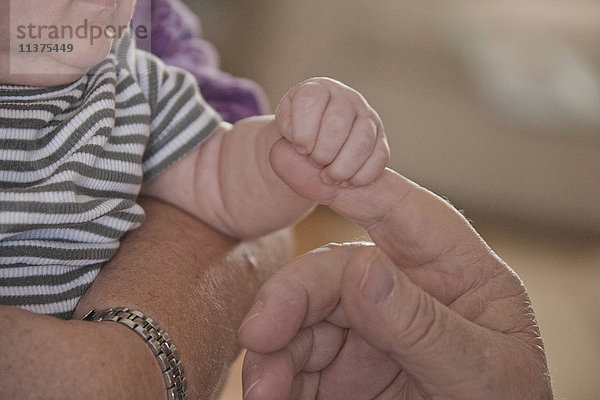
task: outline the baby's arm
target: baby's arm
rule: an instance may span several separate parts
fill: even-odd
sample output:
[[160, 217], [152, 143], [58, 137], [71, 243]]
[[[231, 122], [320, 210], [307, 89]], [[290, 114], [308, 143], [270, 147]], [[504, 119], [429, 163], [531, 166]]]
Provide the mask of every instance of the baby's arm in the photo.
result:
[[269, 164], [268, 152], [272, 145], [280, 136], [273, 116], [247, 118], [233, 125], [222, 123], [213, 134], [197, 148], [155, 178], [144, 184], [143, 192], [171, 203], [191, 213], [222, 232], [235, 237], [256, 237], [284, 226], [301, 217], [312, 208], [313, 202], [302, 198], [296, 194], [275, 175]]
[[287, 93], [282, 100], [275, 116], [256, 117], [240, 121], [234, 125], [223, 124], [200, 146], [164, 172], [144, 185], [143, 192], [170, 202], [192, 213], [227, 234], [238, 237], [254, 237], [294, 223], [313, 208], [315, 202], [326, 203], [331, 202], [341, 187], [367, 185], [382, 172], [389, 156], [389, 152], [379, 117], [359, 93], [338, 82], [323, 78], [315, 78], [298, 85]]

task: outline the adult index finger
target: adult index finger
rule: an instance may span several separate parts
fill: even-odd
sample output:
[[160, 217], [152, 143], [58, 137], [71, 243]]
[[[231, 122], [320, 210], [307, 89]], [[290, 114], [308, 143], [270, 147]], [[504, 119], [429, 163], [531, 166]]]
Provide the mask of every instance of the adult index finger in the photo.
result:
[[445, 304], [452, 302], [464, 289], [477, 284], [493, 273], [494, 260], [490, 260], [491, 250], [462, 214], [442, 198], [390, 169], [386, 169], [374, 182], [368, 185], [338, 190], [329, 205], [332, 209], [366, 229], [377, 246], [402, 270], [418, 285]]

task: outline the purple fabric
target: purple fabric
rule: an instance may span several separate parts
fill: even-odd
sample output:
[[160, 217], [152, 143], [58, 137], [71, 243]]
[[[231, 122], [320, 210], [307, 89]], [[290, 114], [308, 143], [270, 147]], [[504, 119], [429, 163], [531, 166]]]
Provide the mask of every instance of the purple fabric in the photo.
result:
[[[151, 49], [147, 43], [140, 43], [139, 47], [154, 54], [160, 58], [167, 64], [177, 66], [186, 70], [193, 74], [197, 80], [203, 97], [227, 121], [232, 123], [247, 117], [268, 112], [268, 103], [262, 89], [255, 83], [247, 79], [234, 77], [224, 72], [219, 69], [219, 57], [214, 47], [209, 43], [201, 39], [200, 23], [194, 13], [178, 0], [148, 0], [137, 2], [136, 8], [133, 19], [133, 26], [151, 26]], [[146, 20], [151, 15], [151, 21]], [[151, 6], [151, 10], [146, 9]]]

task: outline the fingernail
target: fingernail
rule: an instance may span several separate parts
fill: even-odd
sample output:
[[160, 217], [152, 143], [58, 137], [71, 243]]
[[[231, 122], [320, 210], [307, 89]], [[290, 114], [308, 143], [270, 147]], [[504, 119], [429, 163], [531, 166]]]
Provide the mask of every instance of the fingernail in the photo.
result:
[[249, 369], [246, 373], [246, 379], [245, 379], [248, 383], [248, 387], [245, 391], [243, 395], [243, 399], [245, 400], [254, 387], [262, 380], [262, 374], [261, 370], [258, 365], [255, 365]]
[[247, 323], [261, 314], [264, 306], [264, 302], [262, 301], [257, 301], [251, 308], [242, 322], [239, 329], [238, 330], [238, 336], [239, 334]]
[[388, 297], [392, 291], [394, 286], [394, 279], [392, 274], [388, 267], [381, 262], [380, 252], [377, 248], [374, 253], [367, 262], [361, 281], [359, 288], [363, 296], [368, 301], [375, 304], [380, 303]]

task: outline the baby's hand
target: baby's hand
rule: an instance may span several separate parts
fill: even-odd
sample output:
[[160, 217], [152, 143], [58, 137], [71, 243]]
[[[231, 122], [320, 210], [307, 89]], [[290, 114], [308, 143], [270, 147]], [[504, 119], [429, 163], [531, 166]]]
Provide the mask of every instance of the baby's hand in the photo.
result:
[[359, 92], [337, 81], [326, 78], [312, 78], [297, 85], [284, 96], [276, 110], [276, 122], [281, 135], [291, 143], [298, 154], [306, 156], [321, 170], [319, 174], [321, 181], [327, 185], [338, 185], [344, 187], [362, 186], [372, 182], [382, 173], [389, 158], [389, 149], [380, 117]]

